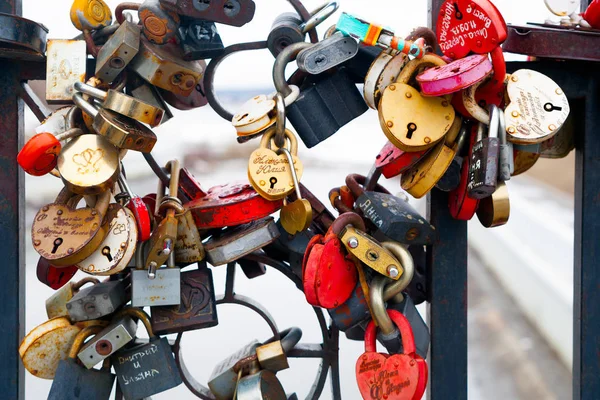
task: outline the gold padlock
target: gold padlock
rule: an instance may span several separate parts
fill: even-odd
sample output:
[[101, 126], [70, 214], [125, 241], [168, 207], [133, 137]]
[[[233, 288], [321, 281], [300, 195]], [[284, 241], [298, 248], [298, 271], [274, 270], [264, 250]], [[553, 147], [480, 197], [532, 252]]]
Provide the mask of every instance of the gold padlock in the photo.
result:
[[490, 196], [481, 200], [480, 201], [477, 211], [478, 218], [482, 225], [487, 228], [505, 225], [508, 221], [510, 216], [510, 203], [508, 190], [505, 182], [499, 181], [495, 192]]
[[110, 89], [107, 92], [81, 82], [76, 82], [74, 86], [75, 90], [98, 99], [102, 102], [102, 108], [113, 111], [117, 113], [154, 127], [161, 123], [164, 112], [165, 111], [152, 105], [118, 91]]
[[63, 188], [54, 203], [45, 206], [36, 214], [32, 226], [32, 240], [34, 248], [39, 254], [53, 265], [59, 267], [71, 266], [90, 256], [104, 239], [107, 233], [107, 227], [101, 224], [107, 210], [111, 196], [109, 191], [102, 194], [94, 207], [75, 209], [77, 203], [82, 197], [71, 192], [67, 188]]
[[151, 152], [157, 140], [156, 135], [148, 128], [137, 121], [114, 112], [103, 108], [96, 109], [93, 105], [85, 101], [79, 93], [73, 95], [73, 100], [78, 107], [86, 114], [93, 117], [93, 128], [96, 133], [105, 137], [115, 146], [121, 149], [126, 149], [138, 151], [145, 153]]
[[401, 178], [401, 187], [415, 198], [420, 198], [426, 195], [442, 177], [450, 166], [456, 154], [455, 148], [448, 147], [443, 140], [432, 149], [426, 153], [424, 157], [403, 174]]
[[515, 176], [522, 174], [526, 172], [534, 166], [537, 162], [541, 155], [538, 153], [534, 153], [522, 151], [515, 149], [513, 150], [514, 172], [510, 175]]
[[413, 60], [406, 64], [396, 82], [388, 86], [383, 93], [378, 107], [380, 124], [387, 138], [397, 147], [408, 152], [415, 152], [424, 150], [432, 147], [444, 137], [454, 122], [455, 112], [447, 97], [423, 97], [419, 91], [408, 84], [421, 67], [432, 66], [441, 66], [446, 64], [440, 57], [427, 53], [423, 58]]
[[112, 24], [112, 14], [110, 9], [104, 1], [100, 0], [75, 0], [72, 5], [70, 11], [70, 17], [71, 21], [76, 28], [81, 31], [85, 29], [90, 30], [97, 30]]
[[49, 319], [60, 317], [68, 317], [68, 312], [66, 306], [67, 302], [72, 299], [82, 286], [88, 283], [96, 284], [100, 282], [98, 279], [91, 277], [86, 277], [77, 282], [69, 282], [57, 291], [45, 301], [47, 315]]
[[175, 244], [175, 263], [179, 265], [187, 265], [201, 261], [205, 258], [205, 252], [200, 234], [194, 220], [191, 210], [186, 210], [184, 213], [177, 216], [178, 220], [177, 227], [177, 236]]

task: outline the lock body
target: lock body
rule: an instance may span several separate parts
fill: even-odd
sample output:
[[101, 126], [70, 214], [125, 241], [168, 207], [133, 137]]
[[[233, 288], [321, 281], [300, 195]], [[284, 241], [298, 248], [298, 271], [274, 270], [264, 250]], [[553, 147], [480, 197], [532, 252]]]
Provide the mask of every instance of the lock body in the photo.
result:
[[131, 277], [132, 307], [180, 305], [181, 300], [181, 294], [180, 290], [181, 284], [181, 273], [180, 268], [172, 267], [161, 268], [156, 270], [156, 275], [154, 279], [149, 279], [147, 269], [135, 269], [131, 271]]
[[113, 82], [117, 77], [131, 61], [139, 51], [140, 33], [139, 27], [135, 24], [129, 21], [124, 21], [115, 32], [100, 49], [96, 61], [96, 65], [95, 76], [105, 82]]
[[[100, 400], [104, 400], [109, 399], [115, 379], [115, 375], [107, 371], [98, 370], [85, 368], [77, 364], [76, 360], [70, 358], [65, 360], [60, 361], [48, 396], [48, 400], [69, 400], [73, 399]], [[73, 393], [77, 393], [76, 397]]]
[[100, 318], [112, 314], [129, 300], [126, 294], [126, 286], [124, 281], [118, 280], [114, 281], [102, 282], [87, 288], [81, 290], [65, 305], [72, 322], [86, 321]]
[[303, 71], [313, 75], [318, 75], [347, 61], [355, 56], [358, 51], [358, 42], [354, 39], [339, 33], [337, 33], [300, 52], [297, 57], [298, 68]]
[[477, 199], [481, 199], [489, 196], [495, 191], [497, 184], [498, 163], [499, 151], [499, 142], [498, 138], [488, 137], [477, 143], [473, 146], [469, 175], [468, 192], [470, 197]]
[[219, 400], [227, 400], [232, 398], [235, 391], [238, 374], [234, 369], [235, 364], [242, 359], [256, 354], [256, 348], [261, 344], [255, 339], [234, 353], [229, 356], [214, 367], [208, 382], [208, 386], [213, 395]]
[[184, 15], [191, 18], [210, 21], [238, 27], [244, 25], [253, 19], [256, 7], [254, 1], [250, 0], [213, 0], [209, 1], [203, 0], [160, 0], [161, 5], [168, 9], [175, 11], [177, 14]]
[[184, 60], [200, 60], [217, 58], [223, 54], [224, 50], [224, 45], [220, 35], [214, 22], [210, 21], [196, 20], [192, 20], [187, 25], [179, 28], [180, 35], [183, 39], [181, 43], [183, 50], [183, 56]]
[[46, 84], [46, 101], [50, 104], [68, 104], [72, 103], [73, 89], [74, 82], [84, 82], [86, 78], [86, 64], [87, 60], [86, 45], [85, 40], [70, 40], [50, 39], [47, 43]]
[[136, 334], [137, 325], [130, 316], [125, 316], [113, 322], [106, 327], [83, 346], [77, 355], [82, 364], [89, 369], [109, 357], [118, 350], [134, 339]]

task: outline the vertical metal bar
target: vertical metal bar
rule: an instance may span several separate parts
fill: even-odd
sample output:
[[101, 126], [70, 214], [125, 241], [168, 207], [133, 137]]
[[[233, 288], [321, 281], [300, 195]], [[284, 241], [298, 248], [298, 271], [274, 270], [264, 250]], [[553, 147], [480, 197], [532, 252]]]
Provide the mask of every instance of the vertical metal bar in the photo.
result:
[[600, 142], [596, 130], [600, 123], [600, 83], [595, 73], [590, 73], [589, 82], [585, 104], [585, 125], [582, 134], [576, 136], [577, 141], [576, 156], [575, 189], [574, 308], [573, 333], [574, 337], [573, 366], [573, 400], [594, 400], [600, 398], [600, 328], [600, 269], [600, 254], [597, 241], [600, 236], [600, 225], [597, 220], [600, 213], [600, 153]]
[[[3, 299], [0, 303], [0, 314], [4, 318], [0, 328], [0, 386], [2, 390], [2, 398], [13, 399], [24, 399], [24, 372], [18, 351], [19, 344], [24, 335], [25, 315], [25, 280], [24, 249], [20, 236], [24, 231], [24, 177], [17, 165], [16, 158], [19, 149], [23, 143], [23, 103], [18, 96], [20, 75], [19, 68], [8, 60], [1, 63], [0, 86], [0, 134], [2, 146], [0, 146], [0, 253], [3, 259], [3, 275], [0, 281], [0, 291]], [[22, 11], [20, 0], [0, 1], [0, 12], [21, 15]]]

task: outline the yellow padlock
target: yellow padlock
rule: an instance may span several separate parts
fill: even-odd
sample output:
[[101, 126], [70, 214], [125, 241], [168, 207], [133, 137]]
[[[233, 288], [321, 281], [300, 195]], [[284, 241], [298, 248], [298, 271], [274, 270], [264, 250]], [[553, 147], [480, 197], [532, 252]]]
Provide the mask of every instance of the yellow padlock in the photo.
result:
[[499, 181], [495, 192], [490, 196], [481, 200], [477, 210], [477, 216], [482, 225], [487, 228], [505, 225], [508, 221], [510, 216], [510, 206], [509, 195], [506, 183], [501, 181]]
[[454, 122], [456, 114], [448, 98], [444, 97], [425, 97], [416, 89], [407, 83], [414, 77], [421, 67], [434, 66], [441, 66], [446, 64], [440, 57], [428, 54], [421, 59], [415, 59], [406, 64], [396, 82], [388, 86], [383, 93], [378, 107], [380, 124], [387, 138], [397, 147], [408, 152], [415, 152], [425, 150], [432, 147], [444, 137]]
[[101, 0], [75, 0], [72, 5], [70, 12], [71, 21], [76, 28], [81, 31], [86, 30], [97, 30], [112, 24], [112, 14], [110, 9], [106, 3]]

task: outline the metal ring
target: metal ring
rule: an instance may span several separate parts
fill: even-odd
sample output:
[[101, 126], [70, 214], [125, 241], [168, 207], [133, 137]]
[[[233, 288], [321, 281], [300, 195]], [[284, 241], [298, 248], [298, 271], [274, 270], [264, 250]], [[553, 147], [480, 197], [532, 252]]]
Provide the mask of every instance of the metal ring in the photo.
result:
[[276, 58], [273, 68], [273, 78], [276, 90], [286, 96], [288, 96], [292, 91], [285, 78], [285, 69], [288, 64], [296, 58], [299, 52], [312, 46], [311, 44], [304, 42], [301, 42], [292, 44], [284, 49], [282, 51]]
[[285, 144], [285, 140], [286, 136], [285, 134], [286, 126], [286, 115], [285, 104], [284, 99], [281, 93], [276, 93], [275, 97], [276, 107], [276, 131], [274, 140], [275, 146], [279, 148], [283, 148]]
[[290, 152], [287, 148], [283, 147], [281, 147], [278, 151], [277, 153], [280, 154], [283, 152], [285, 154], [289, 164], [292, 177], [295, 191], [298, 199], [302, 199], [301, 192], [300, 193], [299, 183], [296, 170], [294, 166], [294, 161], [292, 156]]
[[301, 33], [305, 33], [310, 30], [314, 29], [325, 20], [338, 10], [339, 6], [338, 1], [330, 1], [325, 3], [316, 9], [311, 13], [311, 17], [307, 21], [300, 25]]
[[[300, 17], [303, 22], [305, 22], [311, 18], [311, 14], [304, 5], [301, 0], [287, 0], [292, 6]], [[319, 43], [318, 34], [316, 30], [317, 29], [313, 29], [308, 32], [309, 38], [312, 43]]]

